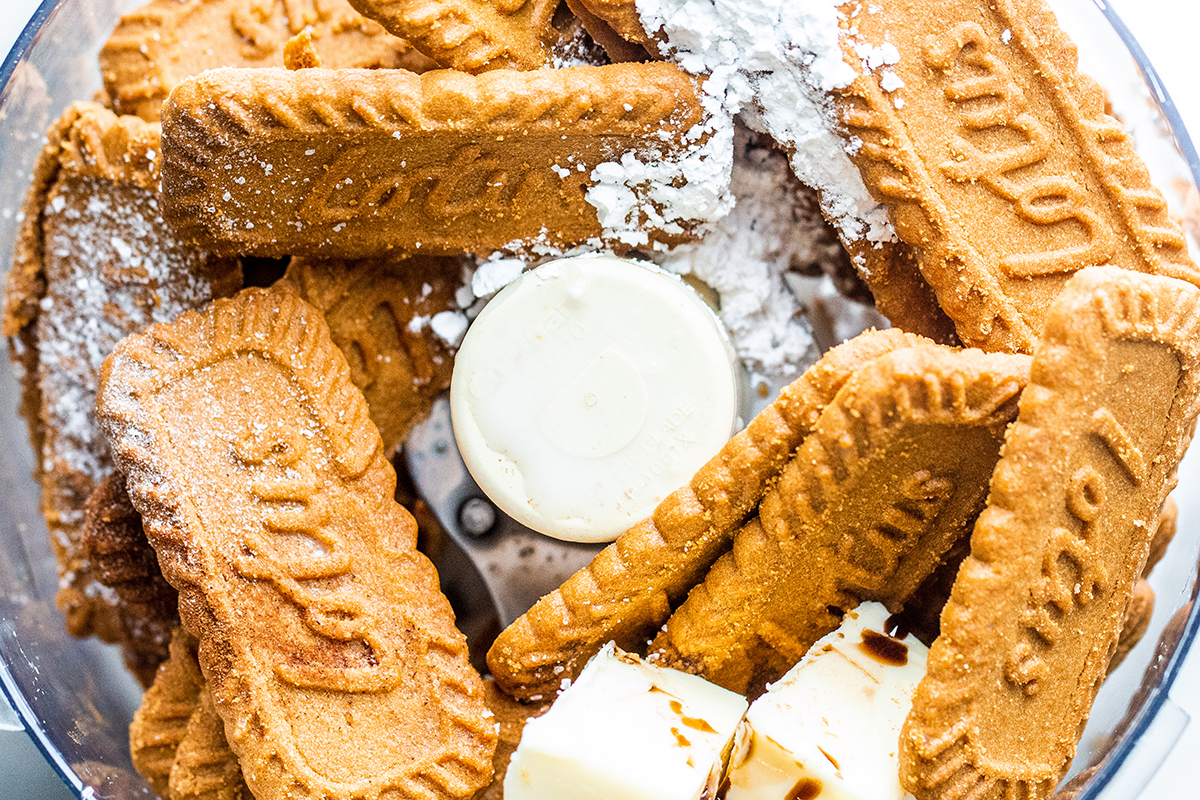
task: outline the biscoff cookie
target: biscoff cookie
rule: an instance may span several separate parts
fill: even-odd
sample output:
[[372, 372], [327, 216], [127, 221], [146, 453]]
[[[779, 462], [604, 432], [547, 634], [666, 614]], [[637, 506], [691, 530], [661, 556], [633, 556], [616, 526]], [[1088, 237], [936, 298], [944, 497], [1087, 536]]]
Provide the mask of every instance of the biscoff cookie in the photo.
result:
[[1189, 438], [1187, 432], [1200, 404], [1200, 291], [1183, 281], [1108, 267], [1085, 268], [1070, 280], [1048, 314], [1020, 410], [992, 479], [988, 506], [973, 529], [971, 551], [957, 577], [901, 738], [901, 780], [918, 799], [1001, 795], [1046, 798], [1067, 768], [1112, 655], [1131, 594], [1145, 563], [1155, 522]]
[[171, 641], [169, 658], [159, 668], [153, 684], [144, 694], [129, 729], [130, 747], [133, 765], [162, 798], [169, 798], [169, 780], [177, 749], [186, 734], [189, 721], [197, 707], [203, 680], [197, 660], [195, 639], [181, 628], [176, 628]]
[[[374, 257], [389, 251], [436, 254], [563, 248], [590, 242], [628, 251], [630, 243], [604, 235], [620, 226], [588, 200], [597, 167], [631, 160], [663, 166], [682, 161], [705, 141], [699, 82], [670, 64], [626, 64], [528, 71], [496, 70], [476, 77], [449, 69], [423, 73], [340, 70], [214, 70], [180, 84], [164, 107], [164, 181], [168, 216], [187, 236], [223, 251], [268, 256]], [[664, 218], [651, 185], [629, 188], [640, 244], [676, 244], [693, 236], [695, 220]]]
[[388, 457], [398, 450], [412, 425], [427, 415], [439, 393], [448, 388], [454, 362], [451, 347], [434, 333], [429, 321], [436, 315], [456, 309], [455, 292], [462, 282], [458, 259], [417, 256], [396, 256], [357, 262], [293, 259], [283, 279], [275, 285], [293, 290], [324, 315], [334, 341], [349, 363], [351, 381], [365, 394], [372, 421], [379, 429]]
[[1169, 496], [1164, 503], [1159, 515], [1158, 523], [1151, 541], [1146, 563], [1142, 575], [1148, 575], [1165, 554], [1168, 546], [1173, 539], [1176, 532], [1177, 524], [1178, 508], [1173, 498]]
[[211, 694], [206, 685], [201, 685], [194, 710], [187, 723], [185, 734], [178, 744], [169, 775], [167, 800], [254, 800], [244, 780], [239, 762], [229, 747], [224, 730], [224, 722], [218, 714]]
[[365, 16], [378, 21], [391, 32], [410, 41], [416, 48], [443, 67], [474, 73], [495, 69], [533, 70], [554, 65], [553, 53], [561, 38], [559, 32], [552, 24], [559, 0], [350, 0], [351, 4]]
[[1106, 675], [1115, 670], [1129, 653], [1141, 640], [1149, 626], [1153, 612], [1155, 600], [1154, 591], [1145, 578], [1138, 578], [1133, 587], [1130, 600], [1123, 617], [1115, 650], [1106, 670]]
[[648, 518], [629, 529], [554, 592], [547, 595], [501, 633], [488, 652], [488, 665], [497, 683], [507, 694], [524, 699], [553, 696], [565, 678], [575, 679], [587, 661], [608, 642], [638, 651], [730, 544], [735, 530], [745, 521], [797, 447], [811, 431], [824, 408], [855, 372], [891, 351], [916, 345], [925, 340], [896, 330], [869, 331], [833, 349], [783, 391], [694, 476], [690, 483], [669, 495]]
[[548, 711], [554, 698], [554, 694], [536, 703], [524, 703], [513, 700], [496, 686], [494, 680], [484, 679], [486, 703], [494, 716], [498, 732], [498, 741], [493, 763], [493, 777], [491, 783], [476, 793], [471, 800], [502, 800], [504, 779], [512, 756], [520, 742], [522, 732], [526, 723]]
[[125, 490], [123, 474], [114, 472], [101, 481], [86, 500], [82, 539], [83, 554], [97, 582], [114, 591], [118, 600], [117, 611], [124, 634], [119, 643], [127, 666], [143, 686], [150, 686], [159, 665], [168, 657], [168, 646], [172, 633], [179, 625], [177, 592], [162, 577], [155, 554], [142, 529], [142, 518], [133, 507]]
[[658, 663], [692, 672], [728, 689], [753, 695], [796, 664], [816, 640], [838, 627], [844, 614], [866, 600], [879, 601], [896, 611], [968, 530], [983, 506], [989, 480], [1028, 375], [1029, 357], [958, 350], [927, 344], [901, 349], [883, 356], [857, 371], [832, 400], [758, 508], [758, 517], [735, 534], [732, 551], [722, 556], [669, 620], [650, 649]]
[[96, 104], [77, 104], [68, 109], [49, 131], [24, 208], [25, 212], [7, 288], [4, 327], [11, 353], [22, 366], [27, 421], [37, 457], [42, 503], [62, 579], [58, 601], [72, 635], [96, 634], [112, 642], [124, 636], [113, 595], [95, 582], [81, 546], [84, 503], [96, 484], [112, 471], [111, 461], [92, 413], [100, 363], [123, 336], [237, 289], [242, 281], [238, 264], [183, 243], [162, 218], [158, 189], [161, 146], [158, 127], [134, 117], [118, 117]]
[[[320, 313], [288, 290], [251, 289], [125, 339], [103, 367], [97, 412], [167, 580], [179, 590], [183, 625], [197, 636], [203, 673], [255, 798], [418, 796], [432, 798], [465, 798], [488, 782], [496, 739], [478, 674], [468, 664], [466, 645], [429, 561], [415, 550], [416, 527], [411, 516], [393, 500], [396, 479], [364, 400]], [[395, 720], [404, 720], [404, 737], [394, 736]]]
[[[851, 154], [873, 196], [886, 204], [898, 237], [914, 250], [921, 271], [964, 343], [990, 350], [1032, 352], [1051, 302], [1072, 274], [1085, 266], [1103, 264], [1200, 283], [1200, 273], [1188, 253], [1186, 242], [1119, 121], [1105, 113], [1104, 93], [1093, 80], [1077, 71], [1075, 50], [1041, 0], [884, 0], [849, 9], [842, 39], [846, 60], [860, 74], [837, 98], [847, 135], [860, 143]], [[860, 54], [882, 47], [899, 54], [884, 66]]]
[[158, 121], [162, 103], [177, 85], [190, 76], [219, 67], [282, 67], [285, 42], [306, 30], [316, 54], [326, 66], [336, 68], [399, 68], [421, 73], [436, 65], [404, 41], [386, 32], [382, 26], [358, 14], [346, 0], [154, 0], [124, 15], [98, 56], [106, 91], [117, 113], [138, 115], [149, 121]]

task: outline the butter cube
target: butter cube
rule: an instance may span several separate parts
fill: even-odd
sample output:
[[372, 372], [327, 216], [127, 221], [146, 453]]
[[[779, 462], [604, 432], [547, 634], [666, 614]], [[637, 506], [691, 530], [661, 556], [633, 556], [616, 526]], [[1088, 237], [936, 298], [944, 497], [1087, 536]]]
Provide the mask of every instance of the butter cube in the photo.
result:
[[928, 649], [912, 635], [898, 641], [885, 633], [888, 610], [878, 603], [867, 603], [848, 613], [840, 628], [819, 640], [798, 664], [754, 702], [746, 716], [746, 737], [733, 757], [726, 800], [898, 800], [909, 797], [901, 787], [898, 775], [899, 735], [917, 685], [924, 674]]
[[560, 694], [549, 711], [526, 725], [505, 777], [503, 790], [506, 800], [692, 800], [715, 796], [737, 727], [748, 706], [743, 697], [692, 675], [643, 663], [637, 657], [618, 650], [610, 643], [588, 663], [576, 682]]

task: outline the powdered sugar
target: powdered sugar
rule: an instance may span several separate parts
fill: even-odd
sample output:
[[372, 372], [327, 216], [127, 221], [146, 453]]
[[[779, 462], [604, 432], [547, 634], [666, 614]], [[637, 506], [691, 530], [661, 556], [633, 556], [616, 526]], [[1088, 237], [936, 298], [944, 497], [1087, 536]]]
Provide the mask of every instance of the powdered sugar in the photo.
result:
[[829, 260], [840, 247], [812, 202], [806, 208], [798, 193], [808, 191], [799, 186], [790, 173], [785, 155], [740, 129], [735, 140], [732, 189], [737, 201], [733, 210], [703, 241], [679, 247], [654, 259], [664, 268], [682, 274], [692, 274], [714, 288], [720, 296], [719, 315], [747, 369], [772, 381], [795, 378], [817, 356], [812, 337], [795, 296], [785, 286], [783, 275], [791, 267], [806, 266]]
[[176, 245], [160, 215], [156, 193], [129, 186], [117, 186], [102, 180], [84, 179], [64, 182], [54, 188], [46, 206], [45, 231], [47, 293], [37, 324], [39, 377], [47, 435], [43, 457], [48, 470], [65, 468], [98, 481], [111, 470], [110, 459], [94, 417], [95, 395], [101, 363], [123, 336], [159, 321], [169, 321], [185, 310], [205, 305], [214, 297], [211, 283], [202, 268], [208, 258], [205, 253]]
[[648, 244], [647, 227], [678, 235], [699, 229], [727, 215], [732, 203], [728, 192], [732, 153], [733, 126], [731, 115], [724, 106], [720, 81], [714, 77], [705, 82], [702, 98], [706, 118], [685, 134], [681, 153], [665, 155], [654, 151], [638, 154], [626, 152], [619, 161], [598, 164], [590, 174], [593, 184], [586, 193], [585, 198], [595, 208], [606, 239], [616, 240], [635, 247]]
[[[728, 0], [638, 0], [637, 9], [645, 29], [661, 41], [660, 50], [690, 73], [720, 75], [723, 92], [721, 100], [728, 114], [740, 112], [751, 127], [768, 132], [791, 152], [791, 166], [800, 180], [820, 191], [823, 209], [847, 240], [887, 241], [895, 238], [884, 208], [871, 198], [839, 135], [829, 93], [853, 82], [855, 71], [842, 60], [838, 4], [832, 0], [762, 0], [749, 4]], [[869, 56], [885, 65], [892, 52], [882, 48]]]

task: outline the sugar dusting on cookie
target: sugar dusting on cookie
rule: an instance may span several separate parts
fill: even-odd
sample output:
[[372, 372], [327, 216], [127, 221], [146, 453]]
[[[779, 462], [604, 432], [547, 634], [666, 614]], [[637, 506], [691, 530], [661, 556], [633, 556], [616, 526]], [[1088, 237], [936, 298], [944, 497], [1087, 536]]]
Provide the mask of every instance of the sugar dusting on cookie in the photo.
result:
[[823, 210], [846, 239], [879, 242], [895, 239], [884, 208], [870, 196], [838, 133], [830, 92], [849, 85], [856, 74], [843, 60], [840, 42], [842, 14], [831, 0], [769, 0], [749, 5], [725, 0], [637, 0], [637, 11], [646, 30], [660, 40], [660, 50], [689, 73], [712, 74], [704, 89], [719, 96], [728, 114], [740, 113], [750, 127], [768, 132], [791, 152], [791, 166], [801, 181], [821, 192]]
[[166, 233], [155, 193], [133, 186], [118, 187], [101, 179], [85, 179], [60, 185], [49, 199], [45, 212], [47, 295], [42, 299], [38, 341], [41, 383], [46, 423], [56, 431], [54, 452], [46, 456], [63, 460], [68, 468], [98, 480], [111, 470], [109, 456], [93, 414], [97, 378], [102, 361], [124, 336], [158, 321], [169, 321], [188, 309], [202, 307], [214, 297], [213, 287], [203, 268], [209, 256], [202, 251], [179, 247]]

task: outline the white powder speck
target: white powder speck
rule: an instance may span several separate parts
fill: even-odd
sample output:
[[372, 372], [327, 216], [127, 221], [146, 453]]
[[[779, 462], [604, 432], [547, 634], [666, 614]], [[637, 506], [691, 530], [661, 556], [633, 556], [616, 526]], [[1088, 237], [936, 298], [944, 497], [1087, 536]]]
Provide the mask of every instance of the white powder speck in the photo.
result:
[[893, 92], [905, 86], [904, 82], [893, 70], [885, 70], [882, 74], [880, 85], [885, 92]]
[[1000, 36], [1002, 43], [1006, 44], [1006, 45], [1010, 43], [1012, 36], [1011, 29], [1005, 29]]
[[451, 347], [456, 347], [460, 342], [469, 324], [466, 315], [458, 311], [443, 311], [436, 314], [430, 319], [429, 326], [435, 334]]
[[499, 255], [495, 255], [478, 264], [472, 277], [470, 283], [472, 294], [477, 298], [487, 297], [515, 280], [520, 276], [526, 265], [523, 260], [516, 258], [506, 258]]

